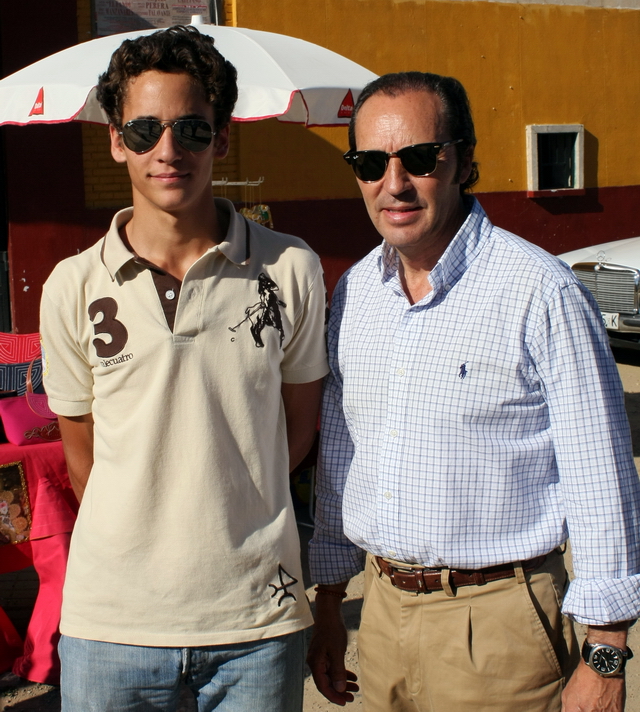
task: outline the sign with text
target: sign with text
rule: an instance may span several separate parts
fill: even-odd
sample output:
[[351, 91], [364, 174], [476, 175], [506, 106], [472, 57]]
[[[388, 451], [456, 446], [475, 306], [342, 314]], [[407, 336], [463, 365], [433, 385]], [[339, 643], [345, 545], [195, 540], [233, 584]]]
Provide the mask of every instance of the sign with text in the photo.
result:
[[201, 15], [204, 23], [210, 23], [210, 8], [208, 0], [94, 0], [96, 27], [97, 36], [102, 36], [145, 29], [169, 27], [176, 24], [189, 25], [193, 15]]

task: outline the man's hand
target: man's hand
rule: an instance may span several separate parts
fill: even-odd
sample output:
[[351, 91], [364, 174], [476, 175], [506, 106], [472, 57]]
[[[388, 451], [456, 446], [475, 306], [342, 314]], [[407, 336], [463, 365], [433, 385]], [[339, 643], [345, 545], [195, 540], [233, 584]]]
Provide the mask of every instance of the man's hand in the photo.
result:
[[562, 695], [562, 712], [623, 712], [625, 699], [625, 681], [624, 676], [616, 676], [608, 678], [599, 675], [581, 661], [568, 683]]
[[[354, 700], [353, 693], [359, 689], [356, 683], [357, 677], [353, 672], [346, 670], [344, 660], [347, 644], [347, 633], [341, 611], [342, 598], [318, 592], [316, 599], [316, 611], [314, 631], [310, 644], [307, 659], [315, 683], [319, 691], [332, 703], [342, 706]], [[327, 589], [344, 590], [344, 586], [326, 586]]]
[[[567, 684], [562, 696], [562, 712], [623, 712], [626, 697], [625, 680], [624, 675], [608, 677], [600, 676], [581, 660], [578, 666]], [[626, 649], [627, 633], [630, 621], [624, 621], [617, 623], [601, 626], [588, 626], [587, 639], [590, 643], [601, 643], [615, 646], [622, 649]]]

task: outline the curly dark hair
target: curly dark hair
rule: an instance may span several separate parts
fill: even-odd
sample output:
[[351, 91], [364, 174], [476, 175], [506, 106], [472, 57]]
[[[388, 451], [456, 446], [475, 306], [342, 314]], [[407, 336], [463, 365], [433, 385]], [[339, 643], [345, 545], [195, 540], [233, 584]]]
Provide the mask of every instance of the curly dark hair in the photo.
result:
[[[467, 94], [463, 86], [457, 79], [430, 73], [411, 71], [383, 75], [366, 85], [358, 99], [351, 118], [348, 135], [350, 150], [356, 150], [355, 130], [358, 112], [365, 101], [375, 94], [380, 93], [393, 97], [409, 92], [424, 91], [436, 94], [441, 100], [443, 107], [443, 117], [451, 140], [463, 139], [463, 142], [455, 146], [457, 153], [459, 171], [466, 153], [470, 147], [475, 147], [476, 140], [472, 114]], [[469, 178], [459, 186], [462, 194], [471, 189], [479, 180], [478, 164], [474, 160]], [[459, 172], [454, 179], [459, 180]]]
[[214, 112], [214, 131], [218, 131], [228, 125], [237, 99], [237, 73], [235, 67], [221, 55], [215, 47], [213, 38], [199, 32], [196, 28], [177, 25], [164, 30], [130, 40], [125, 40], [113, 54], [106, 72], [99, 77], [97, 88], [97, 98], [112, 124], [121, 130], [123, 107], [130, 81], [148, 70], [155, 70], [168, 73], [183, 72], [194, 78], [203, 88], [208, 101], [212, 103]]

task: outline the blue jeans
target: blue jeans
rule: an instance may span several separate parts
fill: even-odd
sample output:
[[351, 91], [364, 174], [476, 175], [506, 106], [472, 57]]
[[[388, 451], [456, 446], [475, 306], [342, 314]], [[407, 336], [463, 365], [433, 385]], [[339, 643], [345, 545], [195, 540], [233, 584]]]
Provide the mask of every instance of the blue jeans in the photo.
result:
[[59, 645], [62, 668], [61, 680], [62, 712], [173, 712], [177, 709], [182, 685], [188, 686], [196, 696], [198, 712], [302, 712], [305, 651], [305, 631], [300, 631], [285, 636], [237, 644], [188, 648], [168, 648], [133, 646], [80, 639], [63, 636]]

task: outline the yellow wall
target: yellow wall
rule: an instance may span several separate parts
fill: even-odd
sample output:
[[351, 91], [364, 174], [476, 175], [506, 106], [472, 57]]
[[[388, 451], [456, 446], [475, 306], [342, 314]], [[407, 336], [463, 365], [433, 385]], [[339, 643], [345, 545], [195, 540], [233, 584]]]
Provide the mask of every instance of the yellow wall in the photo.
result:
[[[640, 103], [640, 79], [635, 52], [640, 34], [640, 11], [564, 6], [452, 1], [336, 0], [280, 0], [274, 13], [274, 3], [263, 0], [237, 0], [237, 25], [292, 35], [324, 45], [379, 73], [407, 70], [421, 70], [456, 76], [467, 87], [474, 111], [482, 176], [477, 191], [510, 191], [526, 189], [525, 125], [535, 123], [583, 123], [586, 127], [585, 187], [640, 184], [637, 138]], [[345, 129], [305, 130], [286, 125], [270, 126], [276, 121], [241, 126], [240, 173], [265, 175], [264, 199], [341, 198], [359, 194], [339, 155], [347, 148]], [[301, 156], [310, 155], [313, 165], [301, 166]]]

